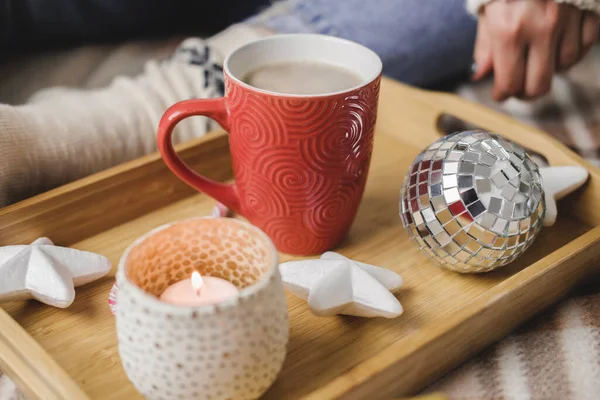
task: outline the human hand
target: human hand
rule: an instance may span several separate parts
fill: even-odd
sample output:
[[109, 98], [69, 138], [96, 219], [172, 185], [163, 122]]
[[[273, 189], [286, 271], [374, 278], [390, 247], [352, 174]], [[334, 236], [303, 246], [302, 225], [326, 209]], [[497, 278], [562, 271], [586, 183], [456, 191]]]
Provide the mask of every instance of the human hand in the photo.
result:
[[533, 99], [549, 92], [553, 75], [557, 72], [566, 70], [581, 60], [597, 39], [600, 25], [598, 15], [566, 4], [560, 4], [550, 0], [496, 0], [487, 4], [480, 13], [474, 54], [474, 58], [477, 68], [473, 75], [473, 80], [481, 79], [493, 70], [494, 74], [493, 98], [500, 102], [512, 96], [524, 99]]

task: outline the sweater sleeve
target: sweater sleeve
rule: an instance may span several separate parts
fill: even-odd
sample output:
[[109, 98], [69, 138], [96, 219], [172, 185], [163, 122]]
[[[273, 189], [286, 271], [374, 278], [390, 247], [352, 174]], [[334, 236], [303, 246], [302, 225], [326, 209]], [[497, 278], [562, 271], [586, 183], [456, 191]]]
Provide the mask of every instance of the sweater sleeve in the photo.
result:
[[[560, 3], [570, 4], [581, 9], [591, 11], [600, 14], [600, 0], [553, 0]], [[466, 7], [469, 12], [474, 15], [477, 16], [481, 8], [485, 5], [494, 0], [466, 0]]]

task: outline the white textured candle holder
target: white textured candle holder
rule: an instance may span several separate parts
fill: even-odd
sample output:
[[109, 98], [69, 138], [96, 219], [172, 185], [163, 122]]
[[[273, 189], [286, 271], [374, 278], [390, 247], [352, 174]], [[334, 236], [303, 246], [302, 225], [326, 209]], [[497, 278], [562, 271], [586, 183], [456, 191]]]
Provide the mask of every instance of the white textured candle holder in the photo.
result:
[[[278, 267], [278, 255], [272, 243], [264, 233], [247, 223], [229, 218], [199, 218], [166, 225], [152, 231], [135, 241], [121, 257], [117, 277], [119, 288], [116, 319], [120, 355], [127, 375], [138, 390], [148, 399], [210, 399], [215, 400], [236, 399], [240, 400], [257, 398], [274, 382], [284, 360], [288, 338], [288, 326], [286, 302]], [[195, 269], [203, 275], [219, 277], [230, 281], [241, 290], [237, 296], [215, 305], [196, 307], [182, 307], [161, 302], [158, 297], [166, 287], [191, 275]]]

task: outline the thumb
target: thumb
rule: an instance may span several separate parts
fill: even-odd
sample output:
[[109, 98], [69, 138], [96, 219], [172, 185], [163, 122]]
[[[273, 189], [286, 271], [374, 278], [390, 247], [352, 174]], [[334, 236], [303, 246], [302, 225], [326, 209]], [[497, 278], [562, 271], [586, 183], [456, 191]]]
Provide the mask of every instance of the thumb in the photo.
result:
[[474, 53], [474, 70], [471, 79], [474, 81], [480, 80], [492, 72], [493, 64], [491, 45], [491, 42], [486, 20], [484, 14], [481, 14], [478, 25]]

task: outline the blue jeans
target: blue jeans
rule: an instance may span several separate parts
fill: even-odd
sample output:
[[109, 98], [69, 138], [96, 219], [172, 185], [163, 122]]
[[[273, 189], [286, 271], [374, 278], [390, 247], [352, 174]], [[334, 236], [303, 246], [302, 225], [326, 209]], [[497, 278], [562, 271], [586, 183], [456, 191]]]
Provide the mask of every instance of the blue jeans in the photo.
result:
[[[431, 86], [466, 76], [470, 69], [477, 22], [464, 10], [464, 0], [283, 0], [246, 20], [251, 23], [260, 23], [279, 33], [309, 32], [329, 34], [349, 39], [370, 47], [380, 55], [384, 63], [384, 73], [409, 84], [420, 86]], [[38, 45], [46, 48], [53, 44], [76, 44], [102, 40], [121, 40], [144, 35], [161, 35], [177, 33], [206, 34], [247, 18], [262, 7], [267, 7], [269, 0], [221, 0], [219, 2], [196, 0], [67, 0], [0, 0], [0, 49], [16, 49]]]
[[358, 42], [376, 51], [383, 60], [384, 73], [406, 83], [419, 86], [430, 86], [470, 74], [476, 30], [476, 20], [466, 12], [463, 0], [284, 0], [280, 5], [249, 19], [249, 22], [258, 22], [277, 32], [283, 33], [306, 32], [329, 34]]

